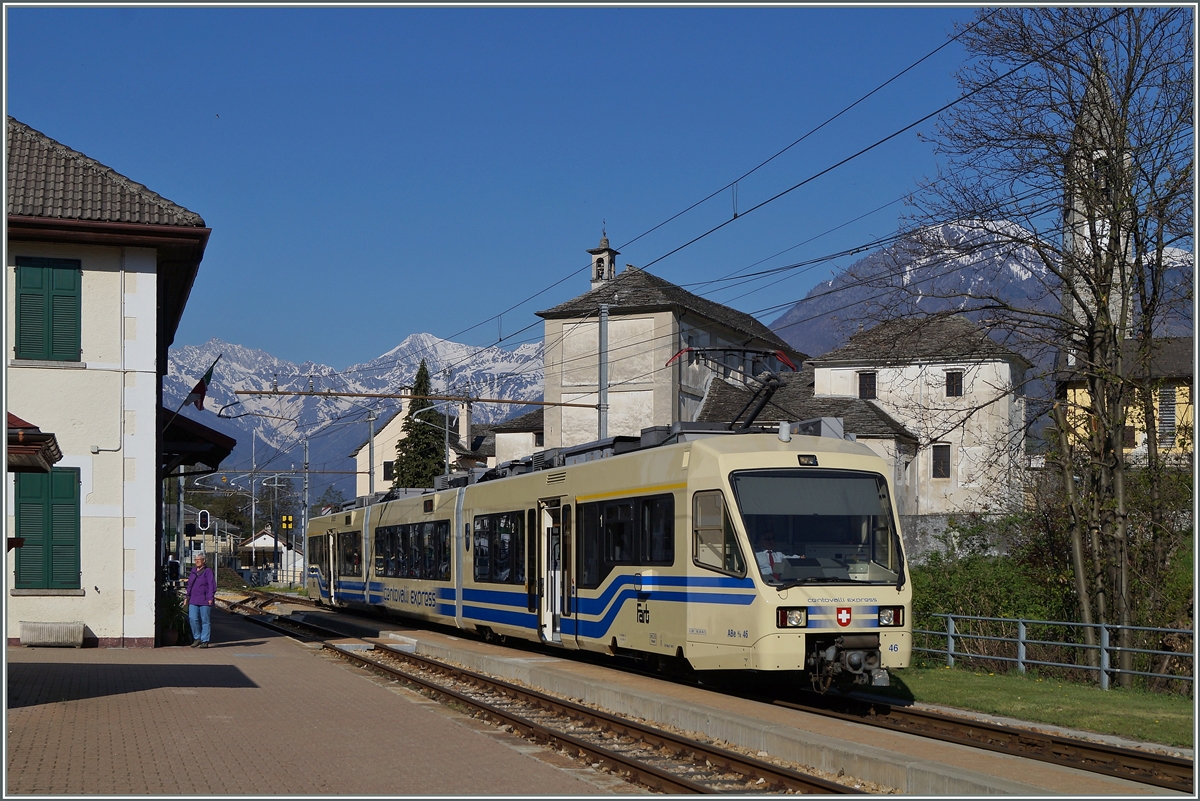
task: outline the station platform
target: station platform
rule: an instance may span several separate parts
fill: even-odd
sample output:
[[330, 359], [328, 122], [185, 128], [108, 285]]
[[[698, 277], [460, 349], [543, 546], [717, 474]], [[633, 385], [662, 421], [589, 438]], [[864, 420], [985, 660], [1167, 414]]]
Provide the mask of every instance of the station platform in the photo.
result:
[[213, 641], [209, 648], [172, 647], [148, 649], [7, 648], [7, 746], [4, 794], [99, 795], [458, 795], [562, 796], [639, 793], [639, 789], [461, 714], [392, 683], [349, 667], [345, 662], [227, 612], [213, 610]]
[[818, 768], [831, 774], [844, 773], [907, 794], [926, 796], [968, 796], [985, 795], [1119, 797], [1185, 794], [1082, 771], [827, 718], [706, 689], [613, 669], [602, 664], [519, 645], [502, 647], [444, 629], [427, 629], [394, 621], [384, 622], [284, 603], [278, 610], [346, 631], [348, 635], [380, 641], [424, 656], [451, 661], [469, 669], [536, 687], [585, 704], [719, 740], [777, 758]]

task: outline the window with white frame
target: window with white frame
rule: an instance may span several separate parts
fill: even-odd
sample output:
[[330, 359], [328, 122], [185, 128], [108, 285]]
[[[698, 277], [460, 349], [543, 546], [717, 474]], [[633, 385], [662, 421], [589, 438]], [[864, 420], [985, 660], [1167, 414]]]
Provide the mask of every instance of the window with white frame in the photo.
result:
[[963, 394], [963, 370], [948, 370], [945, 374], [945, 391], [946, 397], [961, 397]]
[[937, 479], [947, 479], [951, 477], [951, 445], [947, 443], [933, 444], [931, 449], [932, 457], [932, 464], [931, 477]]

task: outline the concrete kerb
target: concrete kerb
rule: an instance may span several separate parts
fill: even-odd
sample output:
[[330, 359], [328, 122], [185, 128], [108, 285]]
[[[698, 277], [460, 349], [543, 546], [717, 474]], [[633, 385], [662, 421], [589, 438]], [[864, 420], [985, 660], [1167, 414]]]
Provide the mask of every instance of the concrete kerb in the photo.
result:
[[[699, 708], [669, 696], [595, 684], [567, 670], [557, 669], [564, 662], [555, 657], [500, 658], [454, 650], [419, 641], [415, 643], [416, 654], [463, 664], [466, 668], [544, 689], [619, 714], [635, 716], [657, 724], [697, 732], [756, 752], [762, 750], [774, 757], [834, 773], [841, 770], [860, 779], [895, 788], [904, 793], [922, 795], [979, 795], [1006, 794], [1030, 796], [1045, 793], [1043, 788], [990, 775], [976, 774], [941, 764], [928, 764], [916, 759], [906, 759], [871, 746], [816, 735], [781, 726], [765, 726], [761, 720], [732, 712], [714, 716], [712, 710]], [[412, 639], [394, 637], [399, 645], [408, 646]]]

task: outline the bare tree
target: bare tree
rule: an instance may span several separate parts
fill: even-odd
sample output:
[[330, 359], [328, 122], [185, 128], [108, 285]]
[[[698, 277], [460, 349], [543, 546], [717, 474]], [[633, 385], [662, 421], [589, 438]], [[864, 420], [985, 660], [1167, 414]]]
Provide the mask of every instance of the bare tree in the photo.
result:
[[[1128, 408], [1139, 402], [1149, 433], [1154, 431], [1152, 388], [1147, 365], [1167, 315], [1191, 304], [1191, 261], [1182, 264], [1184, 282], [1166, 278], [1193, 246], [1193, 10], [1189, 8], [1002, 8], [982, 11], [962, 31], [962, 41], [974, 58], [957, 75], [965, 99], [948, 111], [931, 138], [949, 162], [914, 201], [913, 242], [931, 252], [989, 253], [1003, 270], [1006, 254], [1019, 250], [1036, 255], [1038, 290], [1018, 300], [986, 286], [943, 290], [944, 299], [1010, 334], [1009, 344], [1045, 367], [1044, 377], [1060, 384], [1068, 377], [1086, 392], [1057, 395], [1052, 410], [1064, 496], [1070, 519], [1071, 560], [1082, 622], [1134, 623], [1124, 441]], [[1149, 449], [1151, 492], [1157, 491], [1158, 449], [1152, 434]], [[949, 244], [937, 224], [950, 221], [970, 235]], [[1164, 546], [1150, 549], [1159, 567], [1170, 556]], [[929, 286], [907, 288], [928, 300]], [[1130, 652], [1122, 650], [1123, 669], [1130, 669]], [[1122, 647], [1132, 645], [1124, 629]], [[1161, 517], [1152, 528], [1163, 531]]]

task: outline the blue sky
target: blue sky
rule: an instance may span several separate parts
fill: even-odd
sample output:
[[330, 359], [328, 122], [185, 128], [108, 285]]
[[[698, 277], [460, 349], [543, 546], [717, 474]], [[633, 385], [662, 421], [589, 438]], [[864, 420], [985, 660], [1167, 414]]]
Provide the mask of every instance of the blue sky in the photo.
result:
[[[778, 309], [853, 260], [828, 262], [775, 284], [716, 291], [701, 284], [759, 263], [756, 270], [820, 256], [888, 234], [904, 210], [898, 202], [847, 226], [851, 220], [901, 198], [938, 167], [932, 148], [910, 131], [666, 258], [660, 257], [733, 216], [732, 189], [629, 245], [623, 245], [735, 179], [942, 44], [972, 9], [940, 7], [603, 8], [7, 8], [6, 113], [202, 215], [213, 232], [175, 344], [199, 344], [214, 336], [296, 362], [310, 360], [341, 368], [379, 356], [416, 331], [485, 346], [504, 336], [504, 347], [541, 335], [534, 313], [586, 291], [588, 255], [605, 225], [621, 266], [628, 262], [771, 322]], [[742, 213], [940, 107], [958, 95], [953, 78], [964, 52], [955, 43], [737, 185], [737, 210]], [[496, 320], [496, 315], [565, 280]]]

